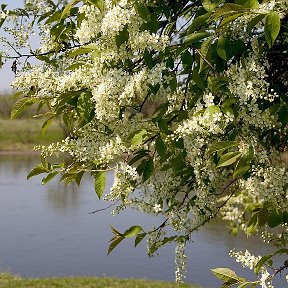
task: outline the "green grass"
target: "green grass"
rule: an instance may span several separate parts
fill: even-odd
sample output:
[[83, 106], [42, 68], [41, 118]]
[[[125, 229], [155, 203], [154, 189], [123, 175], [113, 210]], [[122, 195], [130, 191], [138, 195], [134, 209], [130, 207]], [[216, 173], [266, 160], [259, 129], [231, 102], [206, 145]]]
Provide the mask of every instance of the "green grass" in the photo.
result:
[[62, 140], [64, 137], [64, 132], [61, 128], [57, 123], [52, 123], [48, 128], [45, 134], [42, 136], [41, 129], [44, 119], [31, 119], [17, 119], [13, 120], [5, 119], [0, 119], [0, 151], [14, 150], [32, 150], [34, 146], [39, 145], [44, 145]]
[[0, 288], [61, 288], [126, 288], [175, 288], [179, 287], [186, 288], [200, 288], [200, 286], [195, 286], [186, 284], [180, 285], [173, 283], [140, 279], [125, 279], [113, 278], [81, 277], [76, 277], [54, 278], [33, 279], [29, 279], [13, 276], [9, 274], [0, 274]]

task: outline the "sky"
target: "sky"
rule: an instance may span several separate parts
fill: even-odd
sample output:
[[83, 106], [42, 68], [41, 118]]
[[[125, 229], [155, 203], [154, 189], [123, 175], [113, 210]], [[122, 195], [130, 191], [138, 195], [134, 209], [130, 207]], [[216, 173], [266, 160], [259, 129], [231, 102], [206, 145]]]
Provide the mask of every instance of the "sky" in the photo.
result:
[[[11, 69], [11, 66], [13, 61], [8, 61], [0, 70], [0, 92], [4, 90], [9, 90], [11, 89], [9, 85], [14, 80], [15, 76]], [[0, 0], [0, 5], [4, 4], [8, 4], [7, 9], [12, 9], [17, 7], [22, 6], [23, 2], [22, 0]], [[2, 37], [3, 30], [0, 30], [0, 34]], [[2, 49], [2, 47], [0, 46], [1, 47], [0, 49]]]

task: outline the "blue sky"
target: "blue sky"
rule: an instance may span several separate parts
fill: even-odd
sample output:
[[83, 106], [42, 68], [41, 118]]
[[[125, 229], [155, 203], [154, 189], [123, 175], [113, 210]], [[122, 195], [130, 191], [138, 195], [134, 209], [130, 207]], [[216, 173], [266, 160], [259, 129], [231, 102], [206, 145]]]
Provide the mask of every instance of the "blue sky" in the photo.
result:
[[[0, 91], [6, 90], [10, 89], [9, 82], [10, 84], [13, 80], [15, 76], [11, 69], [11, 64], [13, 64], [9, 62], [0, 69]], [[0, 4], [8, 4], [7, 10], [8, 9], [10, 9], [22, 6], [23, 1], [21, 0], [5, 0], [7, 1], [0, 0]], [[0, 30], [0, 34], [2, 34], [4, 32]]]

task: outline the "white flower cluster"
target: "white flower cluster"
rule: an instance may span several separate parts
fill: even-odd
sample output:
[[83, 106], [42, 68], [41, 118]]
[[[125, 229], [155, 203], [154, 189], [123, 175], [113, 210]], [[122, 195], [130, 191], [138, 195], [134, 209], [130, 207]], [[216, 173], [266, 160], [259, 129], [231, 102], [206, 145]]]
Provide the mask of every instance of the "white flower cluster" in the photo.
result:
[[139, 178], [140, 178], [135, 168], [131, 166], [124, 162], [120, 162], [115, 169], [114, 177], [114, 181], [109, 193], [105, 196], [105, 200], [113, 201], [116, 200], [125, 198], [126, 199], [122, 202], [128, 201], [127, 197], [136, 189], [138, 182]]
[[77, 30], [75, 36], [76, 40], [77, 38], [81, 44], [88, 43], [90, 40], [95, 38], [100, 31], [101, 29], [101, 21], [103, 17], [103, 15], [99, 10], [98, 8], [93, 5], [84, 5], [79, 8], [79, 12], [86, 16], [85, 17], [82, 22], [80, 26]]
[[[258, 107], [257, 100], [262, 99], [272, 102], [279, 95], [269, 92], [269, 83], [264, 79], [267, 77], [266, 70], [268, 65], [265, 61], [261, 63], [258, 58], [257, 53], [253, 53], [245, 60], [245, 67], [240, 63], [232, 64], [226, 73], [229, 78], [229, 89], [232, 95], [236, 97], [240, 104], [239, 119], [243, 120], [246, 125], [250, 125], [264, 129], [274, 128], [275, 122], [274, 116], [270, 114], [269, 110], [267, 109], [263, 111]], [[253, 49], [255, 50], [257, 46]]]
[[265, 201], [272, 203], [277, 207], [281, 207], [283, 209], [287, 209], [288, 197], [287, 191], [288, 181], [288, 173], [284, 167], [269, 167], [265, 168], [258, 166], [253, 168], [252, 173], [253, 173], [252, 177], [245, 181], [241, 181], [241, 185], [244, 189], [248, 191], [248, 194], [258, 200], [258, 203], [262, 203]]
[[175, 249], [175, 262], [176, 266], [175, 277], [177, 283], [183, 283], [184, 279], [186, 278], [185, 273], [186, 275], [187, 266], [187, 262], [185, 252], [185, 243], [178, 243]]
[[[53, 8], [53, 7], [49, 1], [45, 0], [25, 0], [24, 3], [24, 7], [26, 10], [27, 11], [32, 11], [35, 15], [38, 14], [44, 14], [50, 12]], [[60, 0], [59, 3], [60, 4], [67, 4], [67, 1]]]
[[[131, 6], [126, 4], [129, 1], [123, 0], [125, 1], [121, 0], [119, 3], [107, 11], [107, 12], [103, 18], [101, 27], [101, 31], [106, 37], [110, 37], [113, 38], [117, 35], [124, 29], [125, 25], [129, 25], [129, 26], [133, 25], [131, 22], [131, 18], [136, 16], [137, 14], [135, 10], [136, 9], [131, 8]], [[139, 20], [138, 16], [136, 20]]]
[[[235, 250], [231, 250], [229, 254], [230, 256], [235, 258], [236, 262], [237, 262], [241, 263], [243, 267], [246, 267], [250, 269], [250, 270], [254, 270], [256, 266], [256, 265], [261, 258], [261, 256], [257, 256], [257, 257], [252, 254], [247, 250], [244, 252], [241, 251], [237, 252]], [[270, 279], [271, 274], [268, 272], [266, 268], [262, 267], [261, 266], [260, 273], [259, 284], [260, 284], [262, 288], [272, 288], [274, 287], [271, 282], [271, 277]]]

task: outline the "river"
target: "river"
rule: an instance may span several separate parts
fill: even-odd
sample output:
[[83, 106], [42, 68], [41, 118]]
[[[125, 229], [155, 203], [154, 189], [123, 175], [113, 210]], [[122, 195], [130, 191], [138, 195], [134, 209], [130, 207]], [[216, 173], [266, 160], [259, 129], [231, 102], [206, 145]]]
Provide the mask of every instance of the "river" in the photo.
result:
[[[174, 248], [172, 244], [161, 249], [158, 256], [150, 258], [146, 255], [145, 240], [137, 248], [133, 248], [133, 241], [124, 241], [107, 257], [107, 250], [109, 241], [112, 237], [110, 225], [122, 231], [134, 224], [149, 228], [154, 223], [161, 223], [161, 219], [145, 216], [130, 210], [122, 213], [119, 217], [113, 218], [108, 210], [94, 214], [88, 213], [107, 206], [107, 203], [98, 200], [94, 191], [92, 179], [84, 179], [80, 187], [58, 185], [56, 180], [44, 186], [41, 185], [41, 177], [35, 177], [27, 181], [26, 177], [29, 171], [38, 161], [38, 155], [0, 155], [0, 271], [28, 277], [69, 276], [85, 275], [144, 278], [174, 281]], [[192, 238], [193, 242], [187, 246], [188, 264], [187, 282], [204, 285], [202, 287], [213, 288], [220, 287], [221, 282], [216, 279], [209, 270], [216, 267], [230, 267], [243, 276], [255, 279], [253, 273], [242, 270], [239, 264], [228, 256], [228, 252], [235, 246], [239, 251], [248, 248], [257, 254], [263, 254], [268, 248], [256, 239], [247, 239], [243, 234], [238, 237], [229, 236], [224, 223], [213, 223], [195, 234]], [[277, 287], [284, 287], [284, 277], [277, 282]], [[112, 183], [112, 173], [107, 182]]]

